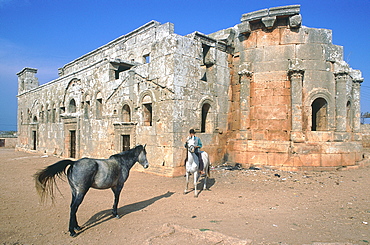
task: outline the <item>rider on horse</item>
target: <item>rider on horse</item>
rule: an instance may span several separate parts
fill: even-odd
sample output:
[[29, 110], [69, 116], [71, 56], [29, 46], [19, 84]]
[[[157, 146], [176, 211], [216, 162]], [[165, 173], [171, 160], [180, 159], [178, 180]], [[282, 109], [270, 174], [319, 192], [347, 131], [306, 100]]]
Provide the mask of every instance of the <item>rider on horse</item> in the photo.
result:
[[196, 154], [199, 160], [199, 170], [202, 171], [203, 171], [204, 166], [203, 165], [203, 161], [201, 155], [200, 148], [201, 150], [202, 144], [201, 139], [199, 137], [195, 136], [195, 132], [196, 133], [194, 129], [190, 129], [189, 134], [190, 134], [187, 139], [186, 141], [187, 141], [191, 138], [193, 138], [195, 143], [195, 149], [194, 153]]

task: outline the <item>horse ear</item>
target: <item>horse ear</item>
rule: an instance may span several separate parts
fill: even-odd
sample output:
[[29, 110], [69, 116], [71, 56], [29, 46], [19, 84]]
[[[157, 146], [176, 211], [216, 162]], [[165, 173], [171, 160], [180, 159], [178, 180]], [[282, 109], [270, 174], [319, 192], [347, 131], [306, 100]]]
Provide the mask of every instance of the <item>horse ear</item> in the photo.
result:
[[146, 146], [146, 145], [145, 143], [143, 146], [144, 150]]

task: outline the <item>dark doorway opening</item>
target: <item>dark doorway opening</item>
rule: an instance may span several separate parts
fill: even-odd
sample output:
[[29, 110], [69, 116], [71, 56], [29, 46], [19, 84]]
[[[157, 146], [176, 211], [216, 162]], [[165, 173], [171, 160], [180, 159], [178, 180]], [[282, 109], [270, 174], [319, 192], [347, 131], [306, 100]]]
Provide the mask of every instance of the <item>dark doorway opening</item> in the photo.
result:
[[32, 150], [36, 150], [37, 146], [37, 132], [36, 131], [32, 131], [32, 135], [33, 145]]
[[317, 98], [312, 104], [312, 126], [311, 130], [314, 131], [322, 131], [327, 130], [327, 123], [328, 125], [327, 118], [327, 104], [326, 100], [322, 98]]
[[71, 158], [75, 158], [76, 156], [76, 132], [75, 130], [71, 130], [70, 133], [70, 152], [69, 157]]
[[126, 151], [130, 149], [130, 135], [121, 135], [122, 149], [122, 151]]

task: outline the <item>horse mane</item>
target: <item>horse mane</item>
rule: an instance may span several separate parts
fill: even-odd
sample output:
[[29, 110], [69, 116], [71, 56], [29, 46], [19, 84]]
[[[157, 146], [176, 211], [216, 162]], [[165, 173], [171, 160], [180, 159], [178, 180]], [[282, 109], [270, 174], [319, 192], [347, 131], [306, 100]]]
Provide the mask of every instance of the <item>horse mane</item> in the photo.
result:
[[144, 148], [143, 147], [142, 145], [138, 145], [133, 148], [129, 150], [118, 153], [115, 154], [110, 156], [109, 159], [114, 158], [120, 158], [127, 155], [127, 156], [131, 155], [133, 156], [135, 155], [137, 150], [141, 150], [140, 151]]

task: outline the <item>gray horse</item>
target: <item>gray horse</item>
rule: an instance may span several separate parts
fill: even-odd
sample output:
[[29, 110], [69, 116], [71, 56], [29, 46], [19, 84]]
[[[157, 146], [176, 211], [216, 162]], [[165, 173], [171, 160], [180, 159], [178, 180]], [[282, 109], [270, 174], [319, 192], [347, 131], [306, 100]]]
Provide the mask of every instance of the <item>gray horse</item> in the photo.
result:
[[[69, 232], [72, 237], [76, 236], [75, 230], [81, 229], [77, 222], [76, 213], [86, 194], [90, 187], [97, 189], [106, 189], [111, 188], [115, 196], [112, 212], [115, 217], [119, 218], [117, 211], [117, 207], [121, 191], [129, 175], [130, 170], [137, 161], [145, 168], [148, 168], [149, 164], [146, 157], [145, 145], [138, 145], [135, 148], [113, 155], [108, 159], [97, 159], [83, 158], [77, 161], [67, 160], [60, 161], [41, 170], [34, 175], [36, 188], [41, 198], [41, 201], [45, 201], [46, 197], [49, 196], [54, 200], [54, 190], [56, 186], [56, 176], [61, 177], [66, 174], [70, 185], [72, 194], [72, 198], [70, 210]], [[65, 171], [68, 166], [70, 166], [67, 171]]]

